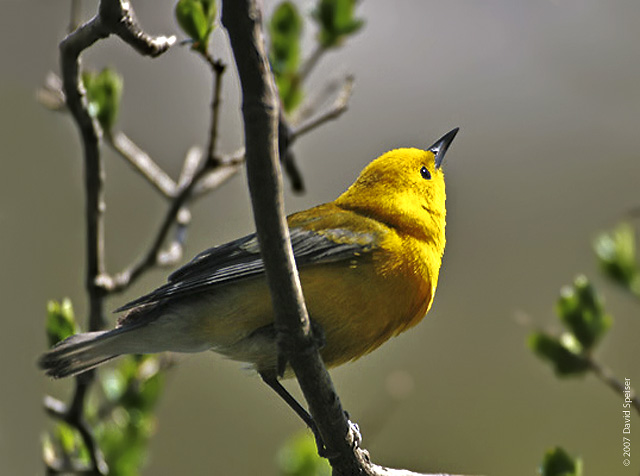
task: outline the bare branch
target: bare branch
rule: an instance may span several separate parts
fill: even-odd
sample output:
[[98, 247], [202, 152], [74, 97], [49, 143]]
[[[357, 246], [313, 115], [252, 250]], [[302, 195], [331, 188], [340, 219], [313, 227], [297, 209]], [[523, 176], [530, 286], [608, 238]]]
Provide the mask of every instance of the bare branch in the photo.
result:
[[176, 36], [158, 36], [154, 37], [143, 31], [138, 22], [130, 2], [126, 0], [101, 0], [99, 7], [99, 16], [104, 23], [108, 25], [110, 33], [114, 33], [131, 46], [138, 52], [143, 55], [155, 57], [163, 53], [176, 42]]
[[348, 109], [348, 102], [351, 96], [353, 88], [354, 78], [353, 76], [348, 76], [345, 80], [342, 89], [329, 109], [316, 117], [294, 128], [291, 133], [290, 139], [291, 143], [301, 136], [313, 130], [328, 121], [336, 119], [342, 115]]
[[[98, 13], [89, 21], [71, 32], [59, 45], [63, 89], [67, 107], [76, 122], [81, 137], [84, 160], [84, 176], [86, 200], [85, 210], [86, 226], [86, 257], [87, 264], [85, 281], [89, 299], [88, 331], [100, 330], [104, 324], [104, 303], [105, 291], [101, 281], [105, 275], [104, 248], [104, 168], [99, 146], [103, 133], [98, 122], [89, 112], [84, 88], [80, 76], [80, 56], [83, 51], [99, 40], [115, 33], [143, 54], [155, 56], [162, 53], [175, 41], [175, 37], [161, 37], [153, 38], [145, 34], [137, 24], [129, 2], [112, 0], [101, 0]], [[93, 371], [76, 378], [76, 386], [71, 405], [64, 411], [64, 420], [78, 430], [91, 457], [92, 465], [90, 472], [94, 474], [106, 474], [108, 469], [83, 415], [85, 398], [93, 379]], [[59, 405], [51, 407], [50, 412], [61, 409]], [[72, 11], [77, 14], [77, 2]]]
[[[111, 278], [106, 276], [100, 283], [108, 293], [117, 293], [125, 290], [146, 271], [157, 265], [165, 266], [174, 264], [181, 256], [186, 227], [190, 220], [190, 213], [184, 208], [191, 197], [195, 187], [203, 177], [210, 173], [211, 168], [206, 162], [195, 175], [190, 183], [179, 191], [173, 200], [147, 253], [135, 264]], [[161, 249], [174, 223], [177, 223], [177, 230], [176, 239], [170, 246], [170, 251], [162, 253]]]
[[200, 167], [203, 156], [202, 151], [199, 147], [193, 146], [187, 152], [179, 178], [178, 183], [178, 187], [181, 188], [185, 187], [188, 183], [192, 181], [195, 174]]
[[300, 81], [304, 82], [308, 76], [317, 65], [322, 57], [327, 51], [327, 48], [323, 47], [321, 44], [317, 44], [315, 49], [309, 57], [304, 63], [301, 67], [299, 73]]
[[[585, 357], [594, 373], [598, 378], [624, 399], [625, 397], [625, 386], [613, 373], [609, 368], [601, 364], [591, 357]], [[640, 399], [635, 391], [631, 390], [631, 395], [630, 402], [634, 409], [640, 414]]]
[[106, 134], [106, 141], [117, 153], [133, 166], [135, 170], [142, 174], [154, 187], [166, 197], [171, 197], [175, 195], [177, 187], [175, 182], [159, 167], [147, 153], [142, 150], [122, 132], [117, 132], [114, 134]]
[[221, 97], [222, 77], [225, 70], [225, 66], [223, 62], [219, 60], [214, 60], [208, 53], [205, 57], [214, 74], [214, 82], [211, 107], [211, 122], [209, 140], [206, 159], [212, 166], [217, 165], [219, 162], [215, 155], [215, 150], [216, 146], [219, 120], [219, 107], [221, 102], [220, 97]]
[[339, 79], [335, 78], [326, 83], [321, 90], [314, 93], [305, 99], [304, 103], [296, 110], [290, 120], [291, 124], [298, 124], [303, 121], [314, 115], [319, 107], [327, 101], [329, 97], [334, 96], [343, 86], [345, 79], [343, 78]]

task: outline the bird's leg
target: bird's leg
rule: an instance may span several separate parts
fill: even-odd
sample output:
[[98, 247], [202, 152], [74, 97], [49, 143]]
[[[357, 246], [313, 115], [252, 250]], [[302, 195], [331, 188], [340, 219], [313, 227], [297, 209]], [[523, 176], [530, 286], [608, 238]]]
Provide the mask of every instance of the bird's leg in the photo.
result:
[[314, 435], [320, 456], [327, 457], [327, 451], [319, 431], [312, 417], [306, 409], [285, 389], [274, 374], [265, 372], [260, 372], [260, 375], [264, 382], [278, 394], [287, 404], [304, 422], [311, 430]]

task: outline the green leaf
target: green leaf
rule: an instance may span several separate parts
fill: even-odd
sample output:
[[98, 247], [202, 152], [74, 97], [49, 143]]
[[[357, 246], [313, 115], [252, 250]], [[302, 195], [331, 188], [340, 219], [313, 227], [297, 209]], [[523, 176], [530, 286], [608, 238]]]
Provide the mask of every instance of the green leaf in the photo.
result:
[[270, 39], [269, 58], [283, 106], [286, 112], [293, 110], [301, 101], [303, 97], [298, 71], [300, 66], [300, 44], [303, 28], [303, 22], [295, 4], [286, 0], [277, 6], [268, 24]]
[[545, 333], [539, 332], [533, 332], [528, 339], [528, 346], [541, 358], [548, 361], [552, 364], [557, 375], [562, 377], [569, 376], [583, 375], [589, 368], [589, 362], [583, 357], [575, 352], [571, 344], [564, 339], [558, 339]]
[[549, 450], [545, 453], [544, 458], [539, 470], [540, 476], [582, 476], [582, 460], [579, 458], [573, 458], [565, 451], [560, 446]]
[[119, 110], [123, 87], [123, 79], [116, 71], [110, 68], [105, 68], [101, 72], [85, 71], [82, 76], [88, 102], [88, 106], [89, 114], [98, 120], [102, 128], [107, 132], [111, 131], [116, 121]]
[[634, 227], [627, 223], [620, 223], [613, 231], [602, 233], [598, 236], [594, 242], [594, 250], [598, 259], [598, 263], [604, 274], [618, 284], [629, 289], [636, 294], [640, 296], [640, 272], [637, 262], [635, 244], [636, 240]]
[[270, 40], [269, 56], [274, 73], [279, 74], [289, 72], [293, 72], [298, 69], [300, 61], [300, 41], [303, 28], [303, 23], [296, 7], [293, 3], [286, 1], [279, 4], [274, 11], [268, 25]]
[[77, 333], [78, 329], [75, 320], [72, 304], [68, 298], [64, 298], [62, 302], [51, 300], [47, 303], [47, 309], [46, 332], [49, 346], [52, 346], [68, 337]]
[[355, 18], [354, 15], [356, 0], [319, 0], [315, 8], [312, 13], [312, 17], [319, 26], [318, 40], [322, 47], [329, 48], [340, 46], [346, 37], [358, 31], [364, 24], [364, 20]]
[[601, 300], [594, 289], [585, 276], [580, 275], [575, 280], [573, 286], [564, 287], [561, 291], [561, 295], [556, 306], [556, 311], [560, 319], [564, 324], [574, 335], [585, 351], [590, 351], [597, 342], [604, 336], [611, 326], [613, 320], [611, 316], [605, 313]]
[[277, 460], [280, 476], [327, 476], [331, 475], [331, 468], [327, 460], [318, 456], [316, 444], [313, 437], [310, 433], [306, 432], [291, 437], [283, 446], [279, 451], [277, 455]]
[[182, 29], [193, 41], [193, 48], [205, 54], [208, 48], [209, 38], [215, 27], [216, 5], [215, 0], [179, 0], [176, 5], [175, 10], [175, 15], [178, 23]]

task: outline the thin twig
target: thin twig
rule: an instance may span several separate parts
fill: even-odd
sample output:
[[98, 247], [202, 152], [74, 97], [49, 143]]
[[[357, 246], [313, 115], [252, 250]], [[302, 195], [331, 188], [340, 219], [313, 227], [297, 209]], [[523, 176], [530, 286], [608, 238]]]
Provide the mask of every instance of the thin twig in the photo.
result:
[[[157, 265], [165, 265], [174, 264], [175, 257], [179, 258], [181, 254], [176, 255], [175, 252], [169, 255], [165, 255], [164, 262], [160, 257], [161, 249], [171, 228], [174, 224], [184, 206], [192, 195], [192, 192], [200, 179], [210, 172], [210, 168], [206, 162], [196, 174], [188, 185], [180, 190], [171, 203], [169, 208], [153, 241], [147, 252], [139, 261], [123, 271], [119, 273], [112, 278], [103, 280], [101, 283], [106, 291], [110, 293], [116, 293], [124, 291], [146, 271]], [[186, 226], [188, 219], [184, 225]]]
[[290, 117], [290, 122], [295, 125], [305, 120], [314, 115], [321, 105], [325, 104], [328, 98], [334, 96], [343, 86], [345, 80], [344, 78], [338, 79], [335, 78], [325, 83], [322, 89], [314, 93], [310, 93], [309, 97], [305, 98], [304, 103], [294, 112], [292, 117]]
[[188, 150], [184, 160], [178, 181], [178, 188], [182, 188], [192, 181], [194, 176], [199, 169], [203, 158], [203, 154], [201, 148], [194, 146]]
[[209, 139], [207, 150], [206, 161], [210, 163], [210, 166], [215, 166], [219, 165], [219, 161], [215, 155], [215, 151], [217, 143], [218, 128], [219, 120], [219, 107], [221, 103], [221, 92], [222, 82], [221, 80], [226, 67], [222, 61], [213, 59], [209, 54], [205, 54], [205, 58], [210, 66], [214, 74], [213, 89], [211, 107], [211, 121]]
[[348, 109], [348, 102], [352, 93], [354, 80], [353, 76], [348, 76], [345, 81], [342, 89], [340, 93], [336, 98], [334, 102], [328, 110], [314, 118], [296, 127], [291, 132], [290, 139], [291, 143], [301, 136], [327, 122], [338, 118]]
[[163, 169], [159, 167], [147, 153], [142, 150], [122, 132], [106, 135], [106, 143], [111, 147], [140, 173], [161, 193], [166, 197], [171, 197], [175, 196], [177, 187], [173, 180]]
[[[147, 270], [157, 265], [164, 266], [175, 264], [182, 257], [182, 246], [186, 233], [187, 226], [190, 221], [190, 213], [185, 207], [187, 203], [195, 194], [196, 190], [201, 191], [200, 181], [206, 178], [210, 181], [207, 190], [215, 188], [225, 181], [237, 171], [237, 167], [227, 166], [214, 154], [216, 145], [219, 119], [219, 111], [222, 77], [226, 68], [223, 63], [206, 55], [205, 57], [212, 68], [214, 75], [214, 82], [211, 112], [211, 123], [207, 156], [197, 172], [193, 173], [193, 167], [201, 160], [193, 153], [188, 153], [180, 180], [181, 187], [173, 195], [173, 200], [149, 249], [142, 259], [111, 279], [104, 279], [101, 283], [109, 293], [116, 293], [125, 290]], [[170, 230], [176, 222], [176, 238], [165, 252], [160, 251]]]
[[309, 57], [304, 63], [301, 67], [299, 71], [299, 77], [301, 82], [304, 82], [312, 71], [317, 65], [324, 54], [326, 53], [327, 49], [320, 44], [317, 44], [315, 49]]
[[[89, 454], [93, 469], [98, 471], [98, 474], [108, 474], [108, 468], [101, 451], [95, 442], [91, 429], [81, 414], [73, 416], [72, 413], [65, 403], [50, 396], [46, 396], [43, 403], [46, 412], [50, 416], [64, 422], [78, 430]], [[96, 471], [92, 471], [94, 475]]]
[[[585, 356], [585, 358], [596, 376], [614, 391], [624, 399], [626, 389], [624, 384], [617, 378], [609, 368], [601, 364], [591, 357]], [[632, 388], [630, 402], [634, 409], [640, 414], [640, 399], [634, 390]]]

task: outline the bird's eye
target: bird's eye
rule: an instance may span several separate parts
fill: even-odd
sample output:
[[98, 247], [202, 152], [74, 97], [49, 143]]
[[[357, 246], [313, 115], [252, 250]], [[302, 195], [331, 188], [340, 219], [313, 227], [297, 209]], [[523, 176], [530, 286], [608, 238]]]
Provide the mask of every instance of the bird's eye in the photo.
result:
[[424, 166], [420, 169], [421, 176], [426, 180], [430, 180], [431, 179], [431, 175], [428, 169]]

